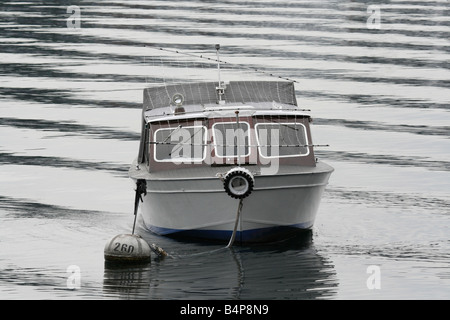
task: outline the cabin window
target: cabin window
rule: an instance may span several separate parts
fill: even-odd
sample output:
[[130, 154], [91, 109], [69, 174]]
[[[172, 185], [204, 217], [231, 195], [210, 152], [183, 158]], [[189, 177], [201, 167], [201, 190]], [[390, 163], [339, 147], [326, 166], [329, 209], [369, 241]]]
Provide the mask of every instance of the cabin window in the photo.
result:
[[276, 158], [306, 156], [309, 154], [308, 140], [306, 132], [306, 127], [300, 123], [258, 123], [255, 127], [257, 135], [257, 142], [260, 156], [266, 158]]
[[206, 136], [207, 128], [203, 126], [178, 126], [180, 127], [168, 128], [160, 128], [154, 132], [154, 157], [155, 161], [160, 162], [181, 162], [186, 163], [203, 161], [206, 156]]
[[250, 126], [248, 122], [227, 122], [218, 122], [213, 125], [213, 136], [216, 156], [224, 158], [230, 158], [245, 157], [250, 155]]

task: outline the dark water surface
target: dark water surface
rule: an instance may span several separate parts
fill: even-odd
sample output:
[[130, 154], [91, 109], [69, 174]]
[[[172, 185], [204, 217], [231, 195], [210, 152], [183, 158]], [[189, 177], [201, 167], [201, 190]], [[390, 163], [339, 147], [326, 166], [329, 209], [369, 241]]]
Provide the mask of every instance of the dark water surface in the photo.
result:
[[[237, 1], [0, 1], [0, 299], [444, 299], [450, 299], [450, 6], [449, 1]], [[132, 231], [134, 187], [127, 175], [128, 166], [137, 155], [143, 87], [166, 79], [201, 79], [211, 71], [201, 60], [194, 69], [185, 68], [191, 57], [175, 55], [167, 57], [155, 48], [162, 47], [215, 58], [214, 43], [222, 44], [222, 60], [243, 64], [266, 72], [253, 75], [265, 78], [269, 72], [296, 80], [298, 105], [312, 110], [314, 143], [331, 145], [316, 151], [320, 158], [335, 168], [311, 233], [278, 243], [227, 249], [221, 244], [183, 242], [140, 232], [148, 241], [164, 248], [171, 255], [162, 261], [155, 259], [149, 265], [121, 268], [104, 264], [103, 247], [115, 235]], [[71, 5], [79, 6], [81, 17], [79, 28], [67, 28]], [[379, 29], [374, 19], [380, 12]]]

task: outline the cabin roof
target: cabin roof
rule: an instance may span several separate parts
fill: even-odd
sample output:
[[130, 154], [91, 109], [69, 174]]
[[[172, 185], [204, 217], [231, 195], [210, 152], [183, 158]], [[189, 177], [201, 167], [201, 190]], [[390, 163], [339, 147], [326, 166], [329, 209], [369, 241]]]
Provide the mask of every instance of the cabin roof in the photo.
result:
[[[216, 89], [219, 83], [213, 82], [198, 82], [192, 83], [169, 85], [148, 88], [144, 89], [143, 109], [146, 110], [171, 106], [176, 107], [174, 100], [174, 96], [181, 95], [183, 99], [183, 106], [217, 104], [219, 98]], [[294, 84], [293, 82], [279, 81], [234, 81], [226, 84], [225, 92], [222, 98], [227, 103], [239, 103], [244, 104], [248, 103], [269, 102], [274, 102], [297, 106]]]
[[[261, 114], [292, 114], [308, 116], [305, 111], [298, 108], [295, 93], [294, 83], [283, 81], [234, 81], [226, 84], [225, 92], [221, 99], [226, 102], [218, 104], [217, 82], [203, 82], [163, 86], [144, 89], [144, 102], [143, 107], [145, 122], [173, 119], [202, 118], [233, 116], [237, 109], [242, 116], [251, 116]], [[181, 95], [182, 103], [175, 103]], [[177, 112], [177, 107], [182, 108], [182, 112]]]
[[209, 118], [230, 118], [236, 116], [235, 112], [239, 111], [239, 117], [260, 116], [295, 116], [310, 117], [309, 110], [301, 109], [287, 105], [278, 104], [274, 106], [267, 104], [256, 103], [252, 105], [238, 105], [234, 104], [226, 107], [221, 106], [217, 106], [213, 108], [206, 107], [201, 109], [194, 108], [193, 110], [191, 109], [187, 112], [183, 112], [178, 114], [173, 112], [170, 108], [163, 108], [148, 110], [144, 112], [144, 119], [146, 123], [173, 120], [175, 120]]

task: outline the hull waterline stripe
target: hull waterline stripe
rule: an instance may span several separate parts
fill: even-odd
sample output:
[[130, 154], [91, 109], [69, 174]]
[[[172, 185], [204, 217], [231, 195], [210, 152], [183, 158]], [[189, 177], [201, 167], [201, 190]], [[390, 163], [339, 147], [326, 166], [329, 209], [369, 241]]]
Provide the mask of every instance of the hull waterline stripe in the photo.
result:
[[[295, 231], [309, 230], [313, 224], [312, 222], [308, 222], [285, 226], [274, 226], [262, 228], [252, 229], [241, 231], [237, 231], [236, 239], [240, 239], [240, 241], [248, 242], [257, 241], [264, 241], [265, 239], [274, 238], [274, 236], [280, 236], [285, 233], [291, 233]], [[194, 229], [174, 229], [151, 226], [147, 226], [148, 230], [156, 234], [164, 236], [175, 236], [179, 235], [182, 236], [195, 237], [207, 239], [228, 241], [233, 230], [220, 230], [208, 229], [204, 230]]]

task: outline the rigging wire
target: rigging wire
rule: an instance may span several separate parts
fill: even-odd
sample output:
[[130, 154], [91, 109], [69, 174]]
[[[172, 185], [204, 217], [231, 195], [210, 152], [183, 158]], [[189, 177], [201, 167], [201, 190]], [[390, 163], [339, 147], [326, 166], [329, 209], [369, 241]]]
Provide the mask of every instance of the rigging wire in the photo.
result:
[[253, 71], [265, 74], [267, 76], [285, 80], [296, 83], [300, 83], [297, 80], [285, 77], [279, 76], [269, 72], [256, 68], [252, 67], [248, 67], [241, 65], [227, 62], [227, 61], [220, 60], [219, 58], [213, 58], [207, 57], [203, 55], [198, 55], [177, 50], [173, 50], [165, 48], [160, 47], [156, 48], [152, 46], [146, 45], [145, 46], [145, 47], [153, 49], [172, 53], [184, 55], [202, 59], [207, 60], [211, 62], [215, 62], [227, 65], [231, 65], [236, 66], [239, 68]]

